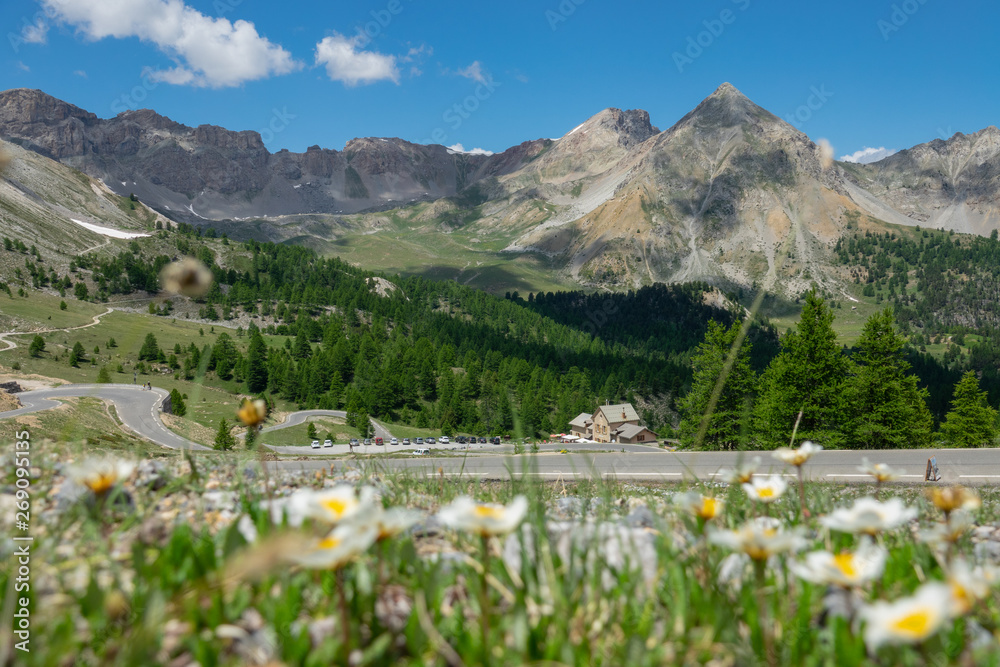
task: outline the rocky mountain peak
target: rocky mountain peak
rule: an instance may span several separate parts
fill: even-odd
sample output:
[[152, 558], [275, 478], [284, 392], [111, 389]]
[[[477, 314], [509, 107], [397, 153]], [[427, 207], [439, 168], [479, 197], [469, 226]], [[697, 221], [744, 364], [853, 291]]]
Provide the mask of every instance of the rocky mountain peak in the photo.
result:
[[782, 122], [777, 117], [754, 103], [731, 84], [727, 82], [720, 85], [717, 89], [677, 123], [675, 127], [691, 124], [702, 126], [733, 127], [748, 123], [773, 122]]
[[648, 112], [644, 110], [623, 110], [615, 108], [608, 108], [593, 116], [563, 137], [563, 139], [577, 137], [575, 141], [579, 141], [582, 137], [595, 133], [604, 138], [610, 138], [619, 146], [623, 148], [630, 148], [661, 132], [651, 124]]
[[14, 89], [0, 92], [0, 123], [19, 125], [54, 124], [73, 118], [77, 119], [89, 125], [98, 121], [97, 115], [53, 97], [39, 90], [31, 89]]

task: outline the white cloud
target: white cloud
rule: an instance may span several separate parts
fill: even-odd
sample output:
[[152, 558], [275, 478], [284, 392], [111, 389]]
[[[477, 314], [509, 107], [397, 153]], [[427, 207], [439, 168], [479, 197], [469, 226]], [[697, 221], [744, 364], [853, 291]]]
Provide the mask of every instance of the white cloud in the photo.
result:
[[875, 162], [890, 156], [898, 152], [898, 149], [887, 149], [884, 147], [875, 148], [866, 147], [851, 154], [839, 157], [840, 161], [864, 164]]
[[457, 143], [447, 147], [449, 153], [455, 154], [456, 153], [460, 153], [474, 155], [484, 155], [489, 156], [494, 154], [494, 152], [479, 148], [474, 148], [467, 151], [461, 143]]
[[424, 58], [433, 55], [433, 48], [423, 44], [418, 47], [411, 47], [405, 56], [401, 56], [401, 61], [405, 63], [416, 61], [423, 61]]
[[152, 44], [176, 61], [176, 67], [163, 71], [152, 71], [153, 78], [170, 83], [216, 88], [238, 86], [245, 82], [288, 73], [302, 67], [288, 51], [260, 35], [252, 22], [210, 17], [184, 4], [183, 0], [41, 0], [44, 7], [56, 18], [75, 27], [89, 39], [98, 40], [110, 37], [121, 39], [134, 37]]
[[17, 67], [22, 71], [26, 72], [30, 72], [31, 71], [29, 66], [24, 63], [24, 62], [19, 60], [17, 63]]
[[482, 63], [477, 60], [467, 67], [456, 72], [458, 75], [472, 80], [478, 83], [486, 83], [487, 79], [483, 72]]
[[47, 39], [47, 33], [49, 29], [48, 23], [40, 16], [34, 24], [29, 24], [24, 26], [21, 33], [21, 38], [25, 43], [40, 44], [44, 44]]
[[86, 71], [82, 70], [76, 70], [72, 73], [75, 75], [88, 80], [88, 76]]
[[395, 56], [367, 51], [359, 51], [360, 35], [351, 39], [336, 33], [325, 38], [316, 45], [315, 59], [317, 65], [324, 65], [329, 78], [334, 81], [340, 81], [349, 86], [372, 83], [382, 80], [389, 80], [399, 83], [399, 73]]

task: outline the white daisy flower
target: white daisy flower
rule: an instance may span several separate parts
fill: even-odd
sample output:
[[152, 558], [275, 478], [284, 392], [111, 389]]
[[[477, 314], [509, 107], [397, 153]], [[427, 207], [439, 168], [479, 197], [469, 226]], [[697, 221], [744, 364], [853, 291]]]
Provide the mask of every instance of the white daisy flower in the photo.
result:
[[69, 479], [90, 489], [95, 495], [102, 496], [106, 494], [116, 485], [123, 482], [131, 476], [137, 466], [134, 462], [106, 457], [101, 458], [90, 457], [77, 464], [67, 466], [65, 473]]
[[787, 464], [799, 467], [803, 465], [815, 454], [822, 451], [823, 447], [810, 441], [805, 441], [798, 449], [791, 449], [787, 447], [782, 447], [772, 452], [773, 457]]
[[444, 524], [453, 529], [466, 531], [485, 536], [499, 535], [510, 533], [519, 525], [526, 515], [528, 507], [527, 498], [519, 495], [508, 505], [489, 503], [479, 503], [467, 496], [461, 496], [440, 511], [438, 517]]
[[751, 521], [734, 530], [715, 530], [710, 532], [708, 538], [711, 543], [744, 553], [758, 562], [777, 554], [799, 551], [806, 545], [802, 527], [798, 526], [788, 530], [785, 529], [775, 520], [762, 517]]
[[729, 484], [742, 484], [749, 483], [755, 474], [761, 464], [761, 458], [755, 455], [750, 461], [746, 461], [738, 464], [736, 468], [730, 469], [726, 468], [719, 471], [717, 476], [720, 480]]
[[676, 506], [688, 513], [704, 520], [710, 520], [716, 518], [721, 514], [726, 502], [722, 499], [703, 495], [695, 490], [683, 493], [673, 495], [673, 501]]
[[906, 506], [900, 498], [892, 498], [884, 503], [869, 497], [862, 497], [855, 501], [853, 507], [836, 509], [827, 516], [820, 517], [820, 522], [829, 529], [842, 532], [873, 535], [877, 533], [892, 530], [916, 518], [917, 510]]
[[742, 487], [749, 497], [753, 500], [765, 503], [771, 503], [777, 500], [784, 494], [787, 489], [787, 484], [781, 476], [777, 475], [771, 475], [765, 476], [759, 475], [755, 475], [750, 482], [742, 485]]
[[836, 554], [826, 551], [815, 551], [807, 554], [803, 562], [790, 563], [789, 568], [796, 576], [811, 583], [825, 585], [835, 585], [847, 588], [862, 586], [882, 575], [887, 557], [887, 553], [885, 549], [876, 545], [870, 540], [864, 540], [861, 546], [854, 552], [843, 552]]
[[364, 553], [375, 541], [379, 533], [375, 526], [355, 523], [345, 523], [337, 526], [326, 538], [315, 540], [304, 550], [300, 547], [285, 555], [288, 560], [302, 566], [314, 569], [338, 569]]
[[859, 616], [865, 621], [864, 640], [869, 650], [874, 651], [886, 644], [894, 645], [919, 643], [936, 634], [950, 618], [953, 603], [951, 586], [942, 582], [930, 582], [920, 587], [913, 596], [899, 599], [894, 602], [879, 601], [863, 608]]
[[877, 482], [882, 483], [894, 480], [906, 472], [903, 470], [894, 469], [883, 463], [872, 464], [866, 456], [862, 460], [862, 465], [857, 468], [858, 471], [871, 475]]

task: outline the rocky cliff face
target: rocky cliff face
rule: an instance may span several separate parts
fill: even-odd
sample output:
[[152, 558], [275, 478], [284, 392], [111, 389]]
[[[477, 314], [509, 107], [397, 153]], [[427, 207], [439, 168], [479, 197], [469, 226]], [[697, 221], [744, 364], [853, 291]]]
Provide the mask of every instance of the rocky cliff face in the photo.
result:
[[460, 188], [486, 175], [497, 175], [519, 168], [526, 151], [516, 148], [501, 156], [454, 154], [441, 146], [423, 146], [396, 139], [356, 138], [341, 151], [312, 147], [303, 155], [286, 151], [270, 154], [257, 132], [235, 132], [209, 125], [190, 128], [148, 110], [130, 111], [106, 120], [38, 91], [18, 89], [0, 93], [0, 137], [64, 162], [106, 182], [116, 193], [135, 193], [145, 202], [178, 218], [220, 219], [308, 213], [350, 213], [366, 209], [396, 206], [420, 199], [434, 199], [455, 194]]
[[870, 193], [916, 224], [987, 236], [992, 230], [1000, 228], [1000, 130], [991, 126], [978, 132], [967, 135], [959, 133], [947, 140], [938, 139], [900, 152], [873, 164], [852, 166], [848, 172], [853, 183]]

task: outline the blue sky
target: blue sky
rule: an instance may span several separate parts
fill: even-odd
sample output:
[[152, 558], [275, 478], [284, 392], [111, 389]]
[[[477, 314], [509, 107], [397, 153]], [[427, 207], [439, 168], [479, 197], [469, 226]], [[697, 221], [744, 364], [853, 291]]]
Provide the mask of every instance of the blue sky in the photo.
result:
[[793, 122], [813, 139], [828, 138], [839, 157], [867, 147], [895, 149], [1000, 123], [1000, 87], [998, 82], [1000, 3], [972, 0], [954, 4], [939, 0], [804, 2], [741, 0], [612, 3], [600, 0], [547, 0], [494, 3], [421, 0], [384, 0], [344, 3], [247, 0], [4, 0], [0, 13], [6, 32], [0, 51], [0, 88], [35, 87], [107, 118], [128, 108], [150, 108], [187, 125], [210, 123], [236, 130], [261, 130], [269, 149], [301, 151], [314, 144], [337, 149], [356, 136], [396, 136], [412, 141], [499, 150], [539, 137], [558, 137], [605, 107], [648, 109], [654, 124], [665, 130], [726, 80], [760, 105]]

